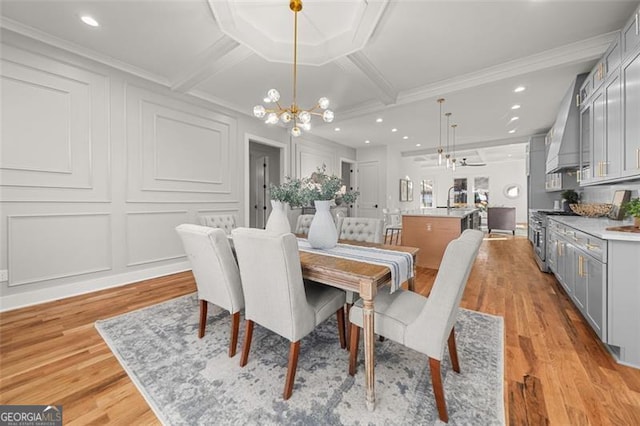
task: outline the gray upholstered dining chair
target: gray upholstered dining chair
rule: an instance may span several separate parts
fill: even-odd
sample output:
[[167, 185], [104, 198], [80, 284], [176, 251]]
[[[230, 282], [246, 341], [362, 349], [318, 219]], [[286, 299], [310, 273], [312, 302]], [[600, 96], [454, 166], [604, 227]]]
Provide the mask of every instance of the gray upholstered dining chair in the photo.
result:
[[235, 218], [232, 214], [216, 214], [214, 215], [201, 215], [199, 219], [201, 225], [210, 227], [223, 229], [227, 235], [230, 235], [232, 230], [236, 227]]
[[[382, 219], [354, 217], [339, 218], [337, 225], [338, 237], [341, 240], [347, 240], [363, 242], [382, 243], [384, 238], [383, 233], [384, 223]], [[347, 312], [358, 297], [356, 293], [347, 290], [346, 294]]]
[[233, 357], [236, 353], [240, 316], [240, 312], [244, 307], [244, 300], [238, 267], [230, 246], [226, 233], [221, 229], [213, 228], [191, 224], [182, 224], [175, 228], [181, 238], [195, 278], [200, 306], [199, 338], [204, 337], [207, 315], [208, 302], [229, 311], [231, 315], [231, 331], [229, 351], [229, 356]]
[[338, 236], [339, 239], [356, 241], [382, 243], [383, 241], [383, 230], [384, 224], [382, 219], [357, 217], [345, 217], [339, 219], [337, 224]]
[[310, 333], [318, 325], [335, 313], [337, 317], [341, 348], [346, 347], [344, 327], [344, 313], [345, 293], [341, 290], [309, 281], [303, 281], [297, 239], [292, 233], [277, 235], [264, 230], [245, 228], [237, 228], [232, 233], [237, 254], [246, 304], [245, 311], [246, 328], [240, 366], [244, 367], [248, 360], [254, 325], [256, 323], [290, 340], [289, 359], [283, 397], [286, 401], [291, 396], [296, 372], [301, 339]]
[[300, 214], [302, 215], [298, 216], [295, 232], [297, 234], [304, 234], [304, 235], [308, 234], [310, 226], [314, 216], [313, 214]]
[[[483, 233], [476, 230], [465, 230], [461, 236], [448, 244], [431, 292], [428, 298], [416, 293], [401, 289], [391, 294], [382, 291], [376, 296], [374, 304], [374, 325], [375, 333], [427, 355], [429, 364], [436, 403], [440, 419], [444, 422], [448, 422], [448, 417], [440, 368], [447, 342], [453, 371], [460, 373], [460, 369], [455, 340], [455, 324], [460, 302], [471, 270], [483, 238]], [[350, 310], [351, 329], [349, 374], [354, 376], [356, 369], [359, 333], [363, 325], [363, 317], [362, 300], [358, 300]]]

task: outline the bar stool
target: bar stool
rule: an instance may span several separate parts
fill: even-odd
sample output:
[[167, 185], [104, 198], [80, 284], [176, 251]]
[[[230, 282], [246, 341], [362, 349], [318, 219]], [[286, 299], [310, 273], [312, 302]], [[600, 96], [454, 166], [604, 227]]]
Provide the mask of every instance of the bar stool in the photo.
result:
[[396, 243], [394, 244], [399, 245], [400, 241], [399, 239], [402, 230], [402, 226], [400, 225], [390, 225], [386, 227], [385, 232], [385, 236], [384, 241], [386, 245], [387, 243], [387, 239], [389, 239], [389, 244], [393, 244], [394, 236], [395, 236]]

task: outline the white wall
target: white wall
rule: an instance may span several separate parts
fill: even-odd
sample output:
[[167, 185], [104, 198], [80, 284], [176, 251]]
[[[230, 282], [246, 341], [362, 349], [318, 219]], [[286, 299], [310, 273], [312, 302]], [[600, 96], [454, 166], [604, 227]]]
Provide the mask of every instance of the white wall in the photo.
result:
[[0, 269], [9, 269], [9, 281], [0, 283], [0, 311], [190, 269], [174, 227], [181, 223], [198, 223], [198, 215], [217, 212], [235, 214], [238, 224], [244, 225], [246, 211], [245, 152], [249, 134], [276, 141], [288, 149], [287, 170], [299, 170], [302, 159], [306, 168], [330, 158], [332, 169], [339, 173], [339, 157], [355, 157], [355, 151], [318, 138], [291, 142], [285, 129], [268, 127], [260, 121], [197, 98], [173, 92], [164, 87], [2, 29], [2, 154], [0, 158]]

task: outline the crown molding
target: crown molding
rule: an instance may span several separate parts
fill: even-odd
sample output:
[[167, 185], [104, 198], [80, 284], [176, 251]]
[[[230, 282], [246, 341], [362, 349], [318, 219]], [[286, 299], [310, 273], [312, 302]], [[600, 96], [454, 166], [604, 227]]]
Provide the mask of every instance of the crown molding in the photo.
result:
[[209, 78], [211, 75], [220, 70], [218, 64], [222, 59], [240, 46], [238, 42], [225, 35], [223, 35], [189, 64], [184, 67], [185, 71], [180, 74], [171, 84], [171, 89], [177, 91], [185, 93], [203, 81]]
[[158, 84], [169, 87], [169, 80], [166, 78], [110, 57], [106, 55], [99, 54], [94, 51], [70, 42], [4, 17], [0, 17], [0, 27], [12, 32], [52, 46], [94, 61]]
[[[619, 31], [614, 31], [532, 55], [483, 69], [479, 71], [440, 81], [411, 90], [402, 92], [398, 96], [396, 105], [408, 104], [467, 89], [509, 78], [545, 69], [549, 69], [595, 59], [601, 57], [615, 37], [619, 35]], [[350, 119], [381, 111], [387, 106], [374, 101], [367, 101], [351, 108], [340, 112], [341, 119]]]

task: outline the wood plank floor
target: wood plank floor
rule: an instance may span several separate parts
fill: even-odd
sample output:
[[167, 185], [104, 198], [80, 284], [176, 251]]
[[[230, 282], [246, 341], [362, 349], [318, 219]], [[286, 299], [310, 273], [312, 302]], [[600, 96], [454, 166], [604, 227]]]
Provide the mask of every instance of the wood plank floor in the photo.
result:
[[[561, 425], [640, 425], [640, 371], [616, 364], [552, 276], [539, 272], [531, 254], [531, 247], [527, 239], [508, 235], [506, 240], [484, 241], [463, 298], [463, 307], [505, 317], [505, 398], [506, 418], [509, 424], [520, 425], [556, 424]], [[63, 404], [65, 424], [159, 424], [155, 416], [94, 328], [93, 322], [196, 291], [191, 273], [182, 273], [108, 290], [0, 314], [0, 404]], [[436, 271], [421, 269], [417, 278], [417, 291], [428, 294]]]

